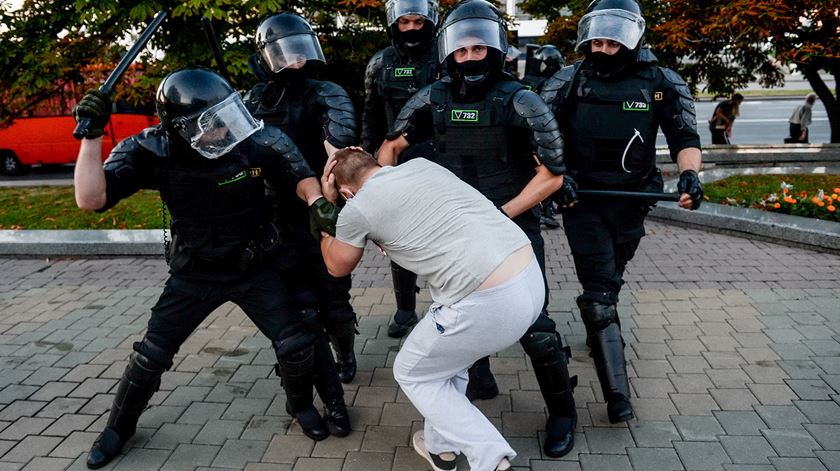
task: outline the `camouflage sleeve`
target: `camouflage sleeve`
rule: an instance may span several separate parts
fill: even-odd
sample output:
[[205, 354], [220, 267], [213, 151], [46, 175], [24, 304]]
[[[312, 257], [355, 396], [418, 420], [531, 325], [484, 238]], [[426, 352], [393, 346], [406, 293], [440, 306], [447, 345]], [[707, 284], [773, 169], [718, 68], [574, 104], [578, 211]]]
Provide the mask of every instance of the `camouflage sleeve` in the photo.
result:
[[379, 95], [377, 81], [381, 74], [383, 61], [382, 55], [382, 51], [378, 51], [371, 59], [366, 68], [364, 84], [365, 88], [365, 97], [364, 108], [362, 117], [361, 146], [372, 155], [383, 141], [388, 130], [387, 127], [383, 98]]
[[355, 109], [349, 96], [343, 88], [333, 82], [323, 81], [317, 85], [315, 96], [318, 103], [322, 109], [322, 137], [336, 148], [343, 148], [357, 144], [357, 129]]
[[538, 160], [555, 175], [565, 174], [566, 170], [564, 162], [564, 148], [563, 139], [556, 119], [546, 103], [534, 92], [527, 90], [521, 90], [514, 95], [512, 101], [515, 114], [514, 118], [520, 126], [528, 128], [532, 135], [532, 143], [535, 147]]
[[672, 160], [676, 161], [678, 153], [685, 148], [701, 148], [699, 135], [697, 129], [696, 112], [693, 98], [687, 85], [680, 75], [670, 69], [659, 67], [662, 76], [661, 89], [657, 90], [662, 93], [662, 99], [659, 105], [654, 108], [661, 127], [667, 142]]

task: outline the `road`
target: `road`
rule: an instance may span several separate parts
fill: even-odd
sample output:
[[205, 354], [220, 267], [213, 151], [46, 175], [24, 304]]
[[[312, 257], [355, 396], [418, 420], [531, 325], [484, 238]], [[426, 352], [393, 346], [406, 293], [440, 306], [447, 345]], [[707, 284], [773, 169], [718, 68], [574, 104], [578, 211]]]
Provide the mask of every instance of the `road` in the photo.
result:
[[[771, 99], [747, 98], [742, 105], [741, 115], [735, 122], [732, 140], [732, 144], [781, 144], [788, 133], [788, 119], [793, 110], [804, 99]], [[0, 174], [0, 182], [7, 181], [51, 180], [72, 178], [73, 165], [35, 168], [28, 175], [17, 177], [8, 177]], [[810, 143], [824, 143], [829, 141], [829, 125], [826, 111], [819, 99], [814, 107], [810, 138]], [[697, 102], [698, 125], [702, 145], [712, 144], [707, 122], [717, 102]], [[660, 133], [657, 140], [657, 145], [665, 145], [665, 137]]]
[[[805, 101], [801, 98], [793, 99], [765, 99], [748, 97], [741, 105], [741, 116], [735, 120], [732, 138], [732, 144], [782, 144], [784, 139], [788, 134], [788, 120], [795, 107]], [[810, 143], [827, 143], [830, 139], [830, 130], [826, 110], [819, 100], [814, 104], [813, 115], [813, 122], [810, 129]], [[711, 102], [705, 101], [696, 103], [697, 111], [698, 129], [700, 133], [702, 146], [711, 144], [711, 137], [707, 122], [718, 102]], [[657, 145], [665, 145], [664, 135], [660, 134], [657, 140]]]

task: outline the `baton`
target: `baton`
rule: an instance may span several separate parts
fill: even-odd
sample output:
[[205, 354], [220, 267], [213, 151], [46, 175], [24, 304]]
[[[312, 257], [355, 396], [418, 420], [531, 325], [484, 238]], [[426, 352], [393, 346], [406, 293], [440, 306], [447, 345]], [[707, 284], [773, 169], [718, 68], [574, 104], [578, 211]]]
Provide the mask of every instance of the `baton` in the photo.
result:
[[[103, 85], [99, 86], [99, 91], [106, 95], [111, 95], [116, 84], [122, 77], [130, 65], [136, 58], [165, 18], [167, 14], [166, 11], [159, 11], [141, 34], [138, 39], [122, 58], [115, 68], [110, 74]], [[81, 118], [77, 124], [73, 132], [73, 137], [78, 140], [82, 139], [87, 135], [90, 122], [90, 118]]]
[[211, 49], [220, 73], [226, 81], [231, 82], [224, 62], [221, 48], [213, 27], [211, 18], [206, 17], [202, 17], [201, 22], [202, 28], [204, 32], [206, 40]]
[[577, 190], [578, 196], [589, 198], [622, 198], [638, 200], [639, 199], [645, 200], [668, 201], [678, 202], [680, 199], [680, 193], [643, 192], [612, 190]]

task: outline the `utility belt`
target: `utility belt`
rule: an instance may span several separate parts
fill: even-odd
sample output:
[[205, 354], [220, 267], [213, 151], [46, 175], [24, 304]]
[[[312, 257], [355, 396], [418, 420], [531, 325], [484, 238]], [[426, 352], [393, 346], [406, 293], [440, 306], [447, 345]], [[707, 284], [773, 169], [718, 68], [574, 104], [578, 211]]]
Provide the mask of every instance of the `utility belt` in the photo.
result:
[[172, 273], [180, 273], [192, 277], [205, 278], [216, 281], [224, 281], [234, 279], [254, 271], [280, 243], [281, 239], [279, 231], [274, 224], [269, 223], [260, 227], [256, 236], [246, 242], [233, 243], [207, 250], [198, 249], [194, 251], [178, 254], [172, 258], [171, 269]]

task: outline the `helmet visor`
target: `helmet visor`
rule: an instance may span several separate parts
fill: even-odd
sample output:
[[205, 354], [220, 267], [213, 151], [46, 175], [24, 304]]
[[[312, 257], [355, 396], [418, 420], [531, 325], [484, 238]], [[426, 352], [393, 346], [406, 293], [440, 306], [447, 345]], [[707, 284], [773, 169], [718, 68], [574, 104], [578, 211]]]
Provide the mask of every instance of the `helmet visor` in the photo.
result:
[[507, 43], [503, 29], [497, 21], [484, 18], [468, 18], [445, 26], [440, 32], [438, 38], [439, 62], [444, 62], [448, 56], [458, 49], [478, 45], [483, 45], [498, 50], [503, 54], [507, 54]]
[[387, 25], [392, 26], [401, 16], [410, 15], [417, 15], [422, 16], [436, 26], [438, 19], [438, 0], [389, 0], [386, 5]]
[[279, 72], [284, 69], [298, 65], [302, 66], [307, 61], [319, 61], [326, 64], [325, 58], [319, 42], [317, 36], [313, 34], [296, 34], [271, 41], [266, 43], [261, 49], [261, 53], [265, 62], [271, 71], [275, 73]]
[[607, 9], [594, 11], [583, 16], [578, 24], [578, 35], [576, 49], [580, 49], [581, 45], [594, 39], [604, 39], [616, 41], [631, 51], [637, 47], [645, 29], [645, 21], [641, 16], [622, 9]]
[[178, 118], [176, 127], [180, 135], [189, 142], [191, 147], [208, 159], [216, 159], [227, 153], [237, 145], [264, 127], [263, 121], [257, 121], [247, 110], [238, 93], [235, 92], [221, 102], [195, 115]]

